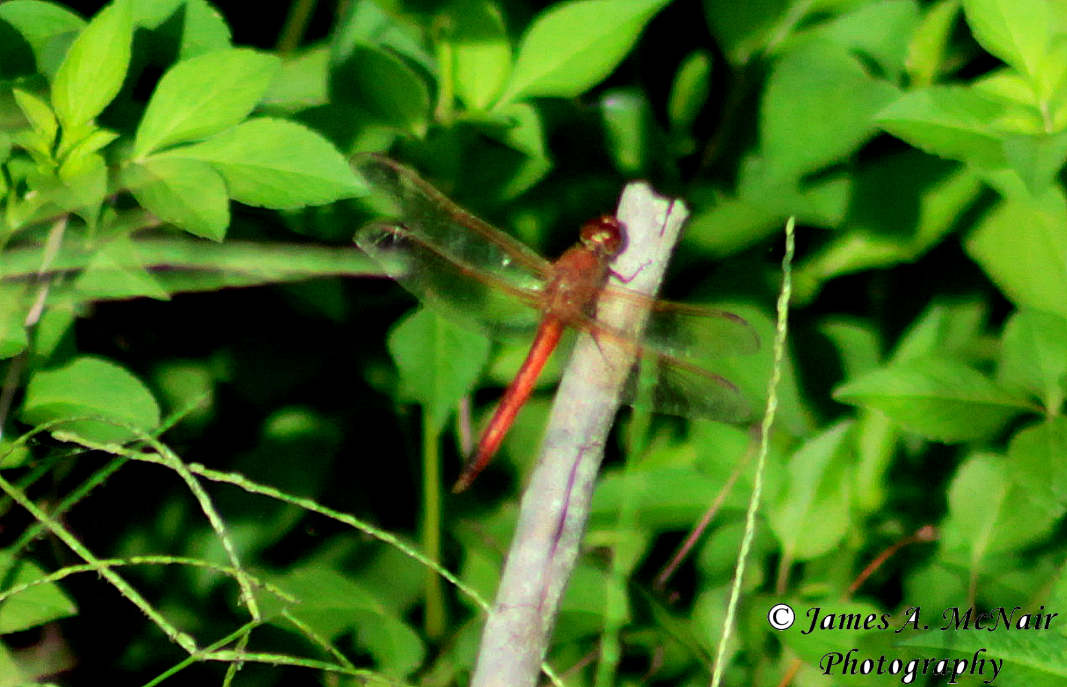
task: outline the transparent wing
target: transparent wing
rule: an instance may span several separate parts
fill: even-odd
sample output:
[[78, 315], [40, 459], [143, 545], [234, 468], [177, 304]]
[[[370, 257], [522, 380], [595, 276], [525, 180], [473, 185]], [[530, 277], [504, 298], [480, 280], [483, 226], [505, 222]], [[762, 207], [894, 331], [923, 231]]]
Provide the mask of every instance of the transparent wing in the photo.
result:
[[537, 292], [518, 288], [509, 282], [460, 262], [424, 240], [421, 234], [397, 225], [375, 224], [359, 230], [356, 235], [356, 244], [381, 266], [388, 276], [394, 279], [425, 303], [457, 319], [478, 326], [491, 335], [504, 337], [531, 334], [536, 328], [539, 317]]
[[645, 349], [622, 391], [622, 401], [626, 404], [673, 416], [701, 418], [731, 422], [742, 422], [751, 416], [750, 406], [734, 385], [720, 375], [678, 359]]
[[623, 300], [651, 310], [644, 338], [640, 343], [594, 318], [582, 324], [584, 328], [593, 330], [599, 339], [607, 338], [629, 352], [637, 360], [622, 392], [622, 403], [668, 415], [738, 422], [748, 419], [750, 413], [749, 405], [737, 388], [725, 378], [694, 363], [691, 358], [754, 353], [759, 347], [759, 340], [753, 328], [739, 316], [717, 309], [660, 301], [649, 302], [643, 295], [614, 287], [605, 291], [600, 302], [602, 308], [606, 302]]
[[485, 273], [519, 288], [539, 288], [552, 274], [551, 264], [519, 241], [496, 229], [459, 207], [411, 170], [388, 158], [377, 154], [360, 154], [352, 159], [351, 165], [371, 186], [377, 199], [386, 201], [392, 218], [409, 235], [451, 261], [466, 268]]
[[642, 343], [644, 349], [651, 349], [677, 358], [706, 357], [752, 354], [759, 349], [759, 339], [754, 329], [742, 318], [732, 313], [716, 308], [657, 300], [620, 287], [610, 286], [603, 290], [598, 301], [598, 308], [614, 307], [614, 303], [623, 303], [630, 307], [650, 311]]
[[[356, 243], [383, 267], [387, 274], [428, 304], [474, 324], [497, 336], [529, 334], [536, 329], [541, 313], [540, 290], [553, 273], [552, 265], [516, 240], [461, 209], [410, 170], [383, 156], [359, 154], [351, 164], [390, 205], [397, 221], [372, 225], [357, 232]], [[758, 349], [758, 338], [749, 324], [739, 317], [722, 310], [654, 300], [625, 288], [607, 287], [601, 294], [598, 307], [621, 305], [650, 311], [647, 328], [641, 343], [591, 317], [570, 318], [568, 324], [614, 341], [640, 360], [624, 391], [624, 402], [667, 414], [739, 421], [748, 416], [748, 406], [736, 388], [724, 378], [687, 360], [696, 357], [751, 353]]]

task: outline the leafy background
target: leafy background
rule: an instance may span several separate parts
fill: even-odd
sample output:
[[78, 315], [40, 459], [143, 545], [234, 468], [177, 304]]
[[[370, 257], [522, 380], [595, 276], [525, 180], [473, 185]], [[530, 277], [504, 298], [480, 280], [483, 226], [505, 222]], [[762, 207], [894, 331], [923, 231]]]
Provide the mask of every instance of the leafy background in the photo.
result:
[[[808, 611], [891, 614], [896, 628], [915, 605], [937, 629], [942, 609], [1012, 607], [1067, 614], [1063, 518], [1067, 505], [1067, 214], [1061, 170], [1067, 155], [1067, 10], [1046, 0], [739, 2], [656, 1], [327, 3], [274, 8], [164, 0], [73, 6], [16, 0], [0, 4], [0, 322], [3, 514], [2, 683], [81, 684], [104, 675], [123, 684], [232, 684], [465, 682], [483, 617], [471, 593], [490, 599], [553, 387], [548, 379], [491, 469], [462, 497], [439, 495], [458, 469], [468, 408], [476, 426], [523, 354], [520, 342], [492, 343], [424, 313], [350, 244], [353, 231], [372, 216], [346, 156], [387, 149], [467, 207], [550, 255], [563, 250], [580, 220], [611, 209], [624, 182], [644, 177], [694, 210], [665, 291], [672, 298], [731, 305], [769, 341], [784, 219], [798, 217], [799, 243], [790, 345], [762, 512], [725, 684], [872, 684], [873, 676], [824, 676], [818, 666], [828, 652], [860, 648], [864, 656], [969, 657], [978, 647], [1008, 661], [997, 684], [1062, 684], [1067, 672], [1062, 621], [1041, 632], [801, 632]], [[568, 684], [707, 684], [752, 481], [748, 428], [623, 414], [598, 488], [584, 558], [574, 577], [547, 660]], [[771, 363], [768, 345], [759, 355], [715, 361], [759, 408]], [[766, 626], [766, 610], [783, 600], [798, 608], [798, 626], [781, 634]], [[414, 551], [424, 551], [460, 576], [448, 582]], [[677, 570], [668, 563], [695, 527]]]

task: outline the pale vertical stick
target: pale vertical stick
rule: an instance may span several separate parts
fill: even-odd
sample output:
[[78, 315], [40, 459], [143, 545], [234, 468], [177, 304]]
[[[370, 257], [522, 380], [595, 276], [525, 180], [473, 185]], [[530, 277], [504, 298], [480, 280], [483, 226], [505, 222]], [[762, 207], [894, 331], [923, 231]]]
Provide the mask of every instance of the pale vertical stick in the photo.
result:
[[[562, 595], [577, 558], [604, 443], [618, 407], [620, 390], [626, 379], [635, 350], [618, 346], [603, 335], [597, 342], [586, 334], [579, 338], [555, 398], [538, 462], [522, 500], [519, 518], [495, 602], [487, 619], [471, 687], [533, 687], [537, 682]], [[670, 254], [689, 212], [682, 203], [659, 196], [644, 182], [634, 182], [625, 187], [616, 215], [626, 228], [629, 246], [611, 265], [614, 273], [627, 279], [626, 288], [652, 296], [658, 289]], [[598, 318], [622, 331], [639, 332], [648, 316], [616, 301], [619, 312], [598, 311]]]

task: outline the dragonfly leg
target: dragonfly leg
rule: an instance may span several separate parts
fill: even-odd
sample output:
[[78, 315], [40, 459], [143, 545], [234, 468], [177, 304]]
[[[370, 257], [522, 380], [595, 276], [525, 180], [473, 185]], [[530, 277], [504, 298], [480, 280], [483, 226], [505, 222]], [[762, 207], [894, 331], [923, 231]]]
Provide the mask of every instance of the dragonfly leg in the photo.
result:
[[651, 260], [647, 260], [639, 266], [637, 268], [634, 272], [629, 275], [624, 275], [613, 269], [609, 270], [610, 274], [621, 282], [625, 284], [629, 283], [648, 266], [651, 264]]
[[599, 333], [595, 328], [588, 329], [588, 331], [600, 353], [606, 362], [610, 363], [611, 361], [607, 354], [604, 350], [601, 344]]

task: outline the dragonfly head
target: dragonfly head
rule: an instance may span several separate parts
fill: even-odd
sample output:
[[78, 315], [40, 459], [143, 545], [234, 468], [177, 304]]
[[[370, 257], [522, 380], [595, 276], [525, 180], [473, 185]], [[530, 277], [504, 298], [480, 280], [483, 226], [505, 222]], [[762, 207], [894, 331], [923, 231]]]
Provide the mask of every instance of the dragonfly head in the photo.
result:
[[580, 242], [588, 249], [612, 257], [620, 253], [625, 249], [627, 240], [624, 227], [614, 216], [604, 215], [596, 219], [591, 220], [583, 224], [580, 230]]

